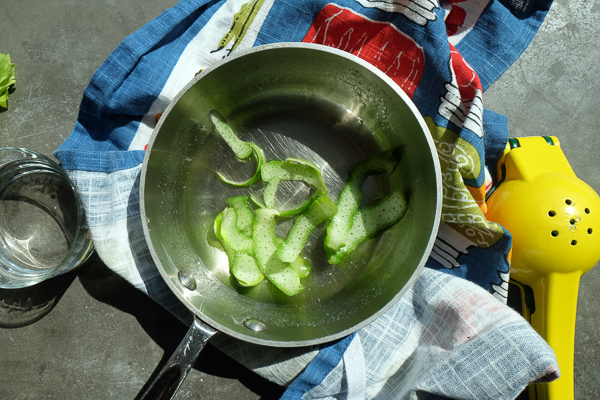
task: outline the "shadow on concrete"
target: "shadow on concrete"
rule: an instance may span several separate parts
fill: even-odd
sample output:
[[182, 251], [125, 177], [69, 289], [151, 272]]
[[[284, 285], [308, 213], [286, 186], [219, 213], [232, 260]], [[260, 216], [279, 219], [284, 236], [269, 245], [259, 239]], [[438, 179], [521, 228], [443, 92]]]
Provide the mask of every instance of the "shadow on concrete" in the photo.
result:
[[[80, 281], [85, 289], [93, 298], [134, 316], [144, 330], [154, 342], [164, 350], [164, 354], [159, 364], [145, 386], [138, 392], [142, 394], [160, 371], [162, 367], [170, 357], [186, 334], [188, 329], [186, 325], [144, 293], [134, 287], [124, 279], [112, 271], [94, 254], [80, 270], [78, 274]], [[196, 370], [213, 376], [237, 380], [247, 388], [265, 400], [280, 398], [285, 389], [257, 375], [218, 350], [208, 342], [194, 366]]]
[[10, 329], [23, 327], [34, 323], [48, 315], [64, 294], [75, 278], [75, 273], [68, 273], [50, 279], [29, 287], [17, 289], [0, 289], [0, 328]]

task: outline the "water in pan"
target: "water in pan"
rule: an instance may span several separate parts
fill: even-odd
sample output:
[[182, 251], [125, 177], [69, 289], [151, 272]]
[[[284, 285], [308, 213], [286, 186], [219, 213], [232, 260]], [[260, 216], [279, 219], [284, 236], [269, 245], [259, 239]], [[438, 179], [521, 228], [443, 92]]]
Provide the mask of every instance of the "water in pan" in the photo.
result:
[[[254, 194], [261, 197], [264, 184], [260, 181], [250, 187], [238, 188], [225, 184], [215, 175], [216, 170], [235, 180], [243, 180], [253, 173], [256, 164], [239, 162], [224, 142], [215, 134], [210, 134], [192, 161], [184, 195], [184, 205], [188, 236], [203, 263], [220, 282], [256, 300], [268, 302], [277, 301], [289, 303], [317, 301], [338, 291], [354, 279], [363, 269], [376, 245], [375, 241], [362, 246], [352, 256], [335, 266], [329, 265], [326, 261], [323, 245], [325, 230], [322, 225], [312, 233], [303, 254], [312, 267], [310, 276], [302, 281], [306, 291], [293, 298], [286, 298], [279, 295], [270, 284], [262, 283], [253, 288], [240, 288], [229, 273], [227, 256], [220, 248], [213, 231], [213, 223], [216, 216], [227, 206], [226, 199], [233, 196]], [[357, 162], [382, 150], [374, 135], [362, 120], [346, 108], [323, 98], [298, 94], [294, 95], [268, 96], [239, 108], [227, 118], [241, 140], [252, 142], [264, 150], [266, 161], [276, 159], [284, 160], [289, 157], [301, 158], [313, 162], [321, 170], [331, 198], [336, 201], [351, 168]], [[284, 208], [292, 207], [310, 195], [310, 188], [299, 182], [287, 182], [278, 190], [277, 199], [286, 199], [277, 205]], [[372, 178], [365, 183], [365, 198], [375, 196], [384, 189], [382, 183]], [[293, 223], [292, 218], [278, 222], [276, 230], [278, 236], [284, 238]]]

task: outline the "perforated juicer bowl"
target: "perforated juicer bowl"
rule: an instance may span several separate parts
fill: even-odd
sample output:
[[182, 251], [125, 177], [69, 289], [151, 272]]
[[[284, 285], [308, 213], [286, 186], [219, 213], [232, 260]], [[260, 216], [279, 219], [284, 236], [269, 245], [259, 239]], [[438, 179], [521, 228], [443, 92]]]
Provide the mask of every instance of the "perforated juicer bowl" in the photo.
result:
[[503, 183], [502, 191], [496, 194], [490, 204], [489, 220], [500, 222], [513, 236], [513, 251], [511, 269], [511, 276], [515, 279], [528, 280], [528, 275], [552, 272], [565, 273], [579, 271], [583, 273], [592, 268], [600, 258], [600, 198], [587, 184], [573, 175], [554, 172], [538, 175], [533, 181], [517, 180]]

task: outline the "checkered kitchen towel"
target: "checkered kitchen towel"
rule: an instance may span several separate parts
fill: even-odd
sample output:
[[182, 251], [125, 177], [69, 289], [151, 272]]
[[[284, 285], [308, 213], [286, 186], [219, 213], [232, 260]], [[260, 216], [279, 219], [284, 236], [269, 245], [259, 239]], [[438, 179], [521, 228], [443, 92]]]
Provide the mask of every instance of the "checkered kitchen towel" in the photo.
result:
[[414, 287], [381, 318], [347, 338], [311, 349], [272, 349], [223, 338], [216, 346], [264, 377], [288, 387], [285, 399], [439, 398], [498, 399], [515, 397], [530, 381], [555, 379], [559, 373], [553, 352], [526, 322], [506, 306], [511, 238], [503, 228], [486, 220], [485, 194], [491, 184], [494, 166], [508, 138], [505, 118], [483, 108], [483, 93], [516, 59], [529, 44], [550, 7], [551, 0], [304, 0], [184, 0], [125, 39], [93, 76], [84, 96], [74, 131], [55, 154], [75, 182], [82, 195], [97, 252], [106, 265], [174, 313], [182, 307], [164, 284], [149, 254], [142, 231], [138, 195], [141, 163], [158, 115], [197, 72], [232, 53], [258, 45], [280, 42], [310, 42], [339, 48], [367, 60], [388, 74], [411, 98], [425, 118], [436, 145], [443, 172], [443, 220], [432, 255]]

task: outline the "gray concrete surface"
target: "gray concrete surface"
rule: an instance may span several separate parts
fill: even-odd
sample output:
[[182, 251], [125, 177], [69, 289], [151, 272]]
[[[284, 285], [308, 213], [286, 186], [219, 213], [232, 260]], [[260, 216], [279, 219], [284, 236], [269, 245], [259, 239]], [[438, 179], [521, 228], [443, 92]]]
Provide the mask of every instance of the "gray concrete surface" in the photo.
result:
[[[0, 399], [134, 399], [162, 362], [166, 360], [184, 335], [186, 327], [106, 268], [100, 260], [93, 258], [78, 271], [29, 290], [17, 292], [0, 291], [0, 320], [24, 327], [0, 328]], [[0, 8], [1, 25], [0, 53], [10, 53], [18, 68], [17, 89], [11, 96], [8, 111], [0, 113], [0, 146], [22, 146], [50, 155], [69, 134], [76, 119], [82, 93], [93, 73], [122, 39], [174, 4], [177, 0], [73, 0], [51, 1], [29, 0], [18, 2], [3, 1]], [[557, 0], [541, 30], [531, 46], [508, 72], [485, 93], [484, 99], [486, 107], [508, 116], [512, 136], [557, 135], [577, 175], [600, 192], [599, 160], [600, 138], [596, 131], [600, 123], [600, 48], [598, 43], [600, 20], [600, 3], [581, 0]], [[209, 346], [185, 382], [177, 398], [232, 399], [277, 398], [282, 389], [260, 379]], [[600, 285], [600, 268], [596, 268], [582, 278], [579, 299], [575, 351], [575, 399], [596, 399], [600, 390], [600, 378], [596, 372], [600, 355], [600, 301], [595, 292]]]

